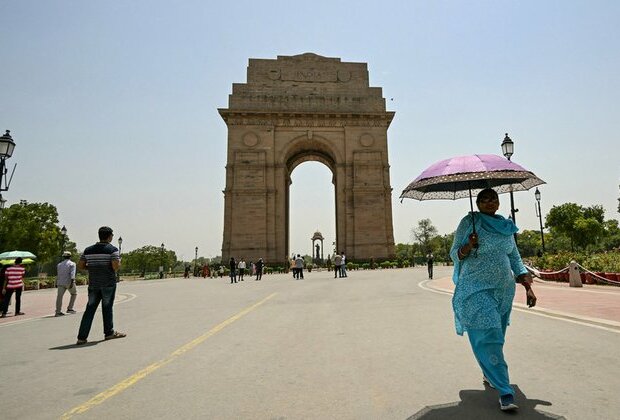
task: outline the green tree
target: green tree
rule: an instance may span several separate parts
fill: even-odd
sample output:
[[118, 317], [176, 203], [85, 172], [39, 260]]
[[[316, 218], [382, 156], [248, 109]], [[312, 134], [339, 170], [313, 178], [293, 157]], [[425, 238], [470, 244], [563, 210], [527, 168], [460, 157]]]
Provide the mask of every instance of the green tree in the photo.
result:
[[431, 241], [433, 238], [437, 236], [437, 230], [430, 219], [423, 219], [418, 222], [417, 228], [412, 228], [411, 232], [414, 239], [421, 245], [423, 252], [432, 252]]
[[597, 243], [601, 237], [604, 231], [603, 226], [604, 225], [594, 218], [579, 217], [575, 222], [573, 228], [575, 235], [575, 244], [584, 249], [589, 245], [592, 245]]
[[583, 218], [584, 208], [574, 203], [566, 203], [559, 206], [553, 206], [545, 218], [545, 226], [549, 228], [552, 233], [566, 236], [570, 239], [571, 249], [573, 252], [576, 238], [575, 223], [579, 218]]
[[604, 237], [601, 244], [603, 250], [610, 250], [616, 248], [620, 248], [620, 229], [618, 220], [612, 219], [604, 222], [603, 226], [604, 230]]
[[537, 255], [538, 251], [542, 249], [542, 244], [540, 235], [540, 231], [534, 230], [524, 230], [519, 234], [518, 241], [518, 246], [520, 253], [522, 257], [531, 257]]
[[163, 265], [165, 272], [170, 268], [174, 268], [177, 264], [176, 252], [164, 249], [163, 253], [159, 246], [147, 245], [140, 248], [123, 254], [121, 268], [123, 272], [139, 272], [143, 274], [147, 272], [154, 272], [158, 271], [159, 267]]
[[562, 237], [566, 237], [570, 242], [570, 250], [574, 251], [576, 246], [581, 249], [593, 251], [598, 250], [610, 250], [618, 241], [615, 237], [620, 234], [617, 228], [617, 222], [605, 221], [605, 211], [601, 205], [594, 205], [589, 207], [585, 207], [572, 203], [566, 203], [559, 206], [554, 206], [547, 215], [545, 220], [555, 241], [555, 246], [557, 250], [564, 250], [561, 245], [562, 241]]
[[395, 252], [397, 261], [399, 261], [410, 260], [412, 255], [412, 246], [409, 244], [404, 244], [400, 243], [395, 245]]
[[593, 219], [603, 225], [605, 218], [605, 214], [604, 216], [605, 211], [602, 205], [594, 205], [589, 207], [583, 208], [583, 218], [588, 219]]
[[[48, 203], [30, 203], [23, 201], [2, 210], [0, 228], [0, 251], [19, 250], [33, 252], [37, 257], [37, 263], [41, 266], [45, 264], [57, 263], [60, 257], [63, 239], [58, 222], [58, 213], [56, 207]], [[69, 241], [65, 249], [73, 249], [76, 245]]]

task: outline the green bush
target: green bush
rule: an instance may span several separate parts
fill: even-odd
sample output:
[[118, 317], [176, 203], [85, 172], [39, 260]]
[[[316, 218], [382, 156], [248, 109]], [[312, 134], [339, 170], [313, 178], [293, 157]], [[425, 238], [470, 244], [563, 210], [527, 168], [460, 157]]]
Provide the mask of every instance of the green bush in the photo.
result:
[[544, 269], [548, 270], [557, 271], [567, 267], [570, 261], [574, 260], [588, 270], [596, 272], [620, 272], [620, 252], [610, 252], [589, 254], [574, 252], [568, 252], [564, 251], [556, 254], [547, 254], [541, 257], [534, 257], [530, 258], [532, 265], [540, 269]]
[[385, 262], [381, 262], [380, 265], [381, 268], [384, 269], [392, 268], [392, 263], [389, 261], [383, 261]]

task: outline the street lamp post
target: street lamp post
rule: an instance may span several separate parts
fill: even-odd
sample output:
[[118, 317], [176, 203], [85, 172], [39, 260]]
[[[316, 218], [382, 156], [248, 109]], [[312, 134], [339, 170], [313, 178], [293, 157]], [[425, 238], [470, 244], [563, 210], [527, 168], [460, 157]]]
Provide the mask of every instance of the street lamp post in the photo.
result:
[[540, 202], [541, 198], [541, 194], [537, 187], [535, 193], [535, 198], [537, 202], [537, 214], [539, 218], [540, 228], [541, 240], [542, 248], [542, 252], [545, 253], [545, 249], [544, 236], [542, 219], [541, 206]]
[[[1, 191], [8, 191], [15, 170], [16, 164], [14, 167], [10, 177], [7, 178], [8, 169], [6, 166], [6, 159], [10, 158], [12, 155], [15, 147], [15, 143], [12, 138], [8, 129], [3, 136], [0, 136], [0, 201], [2, 201]], [[2, 206], [5, 204], [2, 202]]]
[[65, 249], [67, 234], [67, 230], [64, 224], [60, 231], [62, 236], [61, 253], [61, 257], [65, 250]]
[[193, 273], [194, 271], [194, 276], [198, 275], [197, 274], [197, 261], [198, 247], [195, 247], [195, 253], [194, 268]]
[[159, 272], [160, 278], [161, 279], [163, 278], [164, 274], [164, 254], [165, 246], [163, 242], [160, 247], [161, 253], [161, 264]]
[[[506, 132], [503, 142], [501, 143], [501, 147], [503, 155], [510, 161], [512, 156], [514, 152], [514, 142], [510, 138]], [[514, 198], [512, 189], [511, 187], [509, 193], [510, 195], [511, 216], [513, 223], [517, 224], [516, 223], [516, 213], [519, 210], [514, 208]], [[517, 235], [518, 234], [514, 233], [515, 243], [517, 242]]]
[[[121, 236], [120, 235], [118, 239], [119, 249], [119, 258], [121, 254], [122, 244], [123, 240]], [[120, 280], [120, 267], [118, 272], [117, 270], [117, 282], [121, 281]]]

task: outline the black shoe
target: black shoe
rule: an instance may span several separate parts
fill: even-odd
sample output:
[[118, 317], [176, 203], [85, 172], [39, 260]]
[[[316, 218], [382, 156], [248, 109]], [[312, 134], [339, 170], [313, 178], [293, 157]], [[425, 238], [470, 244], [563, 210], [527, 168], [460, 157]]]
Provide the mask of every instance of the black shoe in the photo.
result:
[[71, 309], [67, 309], [67, 310], [66, 312], [70, 314], [75, 314], [76, 312], [75, 310]]
[[55, 318], [56, 317], [64, 316], [65, 314], [61, 312], [59, 312], [55, 314]]

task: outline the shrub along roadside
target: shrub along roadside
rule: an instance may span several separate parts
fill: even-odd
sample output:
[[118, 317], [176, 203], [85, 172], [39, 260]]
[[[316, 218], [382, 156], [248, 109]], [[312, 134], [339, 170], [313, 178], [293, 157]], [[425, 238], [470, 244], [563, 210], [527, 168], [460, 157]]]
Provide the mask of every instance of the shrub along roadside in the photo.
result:
[[590, 254], [575, 252], [560, 252], [556, 254], [550, 254], [539, 257], [532, 257], [528, 259], [534, 267], [543, 270], [549, 270], [556, 271], [565, 268], [573, 260], [592, 272], [607, 272], [620, 273], [620, 252], [616, 251]]

